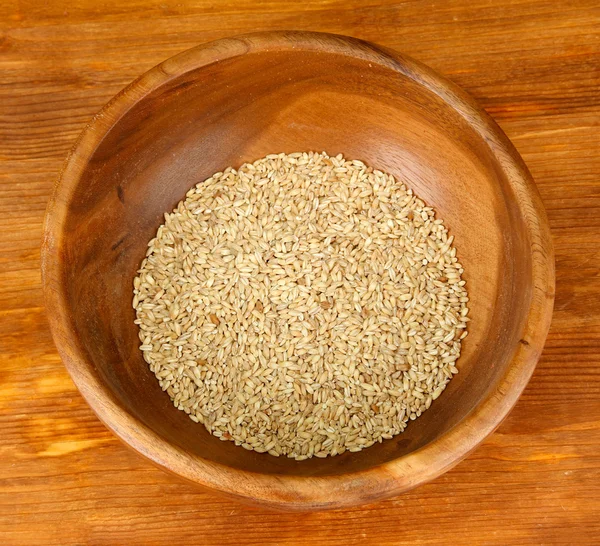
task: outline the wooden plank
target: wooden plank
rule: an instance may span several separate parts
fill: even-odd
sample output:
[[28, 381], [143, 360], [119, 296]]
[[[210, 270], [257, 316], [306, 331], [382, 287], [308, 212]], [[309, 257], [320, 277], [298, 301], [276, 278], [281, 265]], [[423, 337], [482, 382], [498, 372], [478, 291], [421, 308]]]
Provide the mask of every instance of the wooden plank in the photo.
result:
[[[501, 2], [310, 0], [301, 3], [233, 1], [170, 4], [160, 1], [77, 0], [69, 3], [10, 0], [0, 6], [0, 438], [0, 534], [9, 544], [154, 544], [175, 542], [210, 544], [386, 544], [419, 543], [522, 544], [597, 543], [600, 532], [600, 291], [600, 69], [600, 6], [594, 1], [505, 0]], [[362, 508], [326, 513], [293, 515], [248, 508], [184, 484], [149, 465], [112, 438], [87, 407], [64, 370], [53, 345], [42, 306], [39, 247], [45, 203], [70, 146], [92, 115], [124, 85], [161, 60], [200, 42], [249, 31], [285, 28], [312, 29], [351, 35], [396, 48], [432, 66], [472, 93], [506, 131], [532, 171], [547, 209], [556, 249], [557, 283], [555, 316], [544, 354], [523, 397], [500, 429], [465, 462], [430, 484], [395, 499]]]

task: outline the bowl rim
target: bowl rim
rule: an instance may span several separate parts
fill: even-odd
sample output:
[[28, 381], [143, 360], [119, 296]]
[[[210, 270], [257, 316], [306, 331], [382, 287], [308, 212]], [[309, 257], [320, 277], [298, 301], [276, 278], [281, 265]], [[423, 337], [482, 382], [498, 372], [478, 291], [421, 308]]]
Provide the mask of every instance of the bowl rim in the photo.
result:
[[[378, 500], [399, 494], [437, 477], [462, 460], [499, 426], [515, 404], [533, 372], [549, 330], [554, 302], [554, 255], [546, 213], [533, 179], [519, 154], [501, 129], [470, 95], [435, 71], [405, 55], [371, 43], [341, 35], [299, 31], [272, 31], [247, 34], [205, 43], [171, 57], [143, 74], [109, 101], [84, 129], [67, 157], [49, 200], [44, 223], [41, 260], [43, 292], [52, 334], [59, 353], [76, 386], [101, 421], [127, 445], [160, 467], [200, 485], [247, 500], [281, 508], [305, 510], [344, 507]], [[169, 443], [124, 409], [113, 395], [93, 373], [93, 364], [87, 360], [67, 304], [65, 284], [65, 268], [61, 250], [69, 204], [85, 167], [105, 135], [136, 103], [167, 82], [188, 72], [222, 60], [260, 51], [288, 51], [292, 50], [319, 51], [360, 58], [393, 70], [433, 92], [461, 115], [486, 143], [509, 182], [527, 229], [530, 242], [533, 286], [531, 304], [507, 371], [494, 389], [458, 424], [434, 441], [402, 457], [368, 469], [344, 474], [315, 477], [285, 476], [240, 470], [196, 456]]]

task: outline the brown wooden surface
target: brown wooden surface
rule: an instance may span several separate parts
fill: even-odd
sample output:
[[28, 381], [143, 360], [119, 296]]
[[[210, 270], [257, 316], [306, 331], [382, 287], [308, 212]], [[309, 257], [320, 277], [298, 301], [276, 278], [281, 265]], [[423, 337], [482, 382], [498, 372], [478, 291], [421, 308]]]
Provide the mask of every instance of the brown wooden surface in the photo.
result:
[[[553, 254], [549, 225], [538, 194], [516, 151], [486, 113], [463, 91], [410, 58], [369, 43], [326, 33], [288, 31], [253, 33], [199, 45], [158, 65], [116, 97], [90, 124], [72, 152], [48, 207], [42, 249], [42, 279], [48, 320], [58, 352], [78, 388], [100, 419], [130, 446], [173, 473], [204, 486], [277, 508], [310, 510], [353, 506], [392, 497], [432, 480], [461, 460], [494, 431], [518, 400], [535, 368], [550, 326], [555, 291]], [[267, 155], [273, 151], [325, 150], [365, 161], [398, 177], [436, 209], [453, 235], [469, 292], [469, 336], [462, 344], [458, 375], [438, 400], [400, 435], [363, 451], [301, 461], [248, 451], [216, 438], [173, 407], [139, 352], [139, 332], [131, 305], [133, 279], [164, 216], [196, 184], [224, 168]]]
[[[0, 481], [0, 535], [11, 544], [79, 544], [160, 543], [245, 544], [430, 543], [597, 543], [600, 529], [600, 165], [599, 157], [600, 75], [600, 10], [597, 2], [301, 2], [198, 2], [193, 5], [158, 2], [9, 2], [0, 6]], [[122, 446], [95, 418], [73, 386], [54, 349], [42, 306], [39, 248], [44, 206], [68, 149], [91, 116], [125, 84], [164, 58], [204, 41], [247, 31], [286, 28], [313, 29], [347, 34], [387, 45], [425, 62], [469, 91], [496, 118], [527, 162], [547, 208], [556, 250], [557, 284], [555, 315], [546, 348], [533, 378], [514, 411], [496, 433], [463, 463], [434, 482], [388, 502], [344, 511], [301, 515], [247, 508], [186, 485], [156, 469]]]

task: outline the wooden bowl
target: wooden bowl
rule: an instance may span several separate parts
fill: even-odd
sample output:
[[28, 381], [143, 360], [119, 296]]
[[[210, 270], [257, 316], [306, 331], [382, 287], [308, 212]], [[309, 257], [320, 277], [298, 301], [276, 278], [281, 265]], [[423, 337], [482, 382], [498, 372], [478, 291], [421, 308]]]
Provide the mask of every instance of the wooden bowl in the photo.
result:
[[[351, 38], [317, 33], [273, 32], [221, 40], [193, 48], [156, 66], [119, 94], [91, 121], [71, 153], [48, 206], [43, 247], [43, 282], [48, 313], [56, 345], [77, 387], [101, 420], [128, 445], [162, 467], [193, 482], [252, 501], [293, 509], [332, 508], [371, 502], [400, 493], [435, 478], [461, 460], [500, 424], [523, 390], [538, 360], [550, 323], [554, 292], [553, 254], [546, 217], [537, 190], [521, 158], [500, 129], [468, 95], [430, 69], [401, 54]], [[188, 189], [214, 172], [274, 153], [314, 150], [358, 158], [403, 180], [436, 209], [453, 234], [469, 292], [472, 322], [458, 364], [460, 371], [440, 398], [400, 435], [361, 452], [299, 462], [248, 451], [214, 437], [173, 406], [142, 358], [132, 306], [132, 281], [156, 229]]]

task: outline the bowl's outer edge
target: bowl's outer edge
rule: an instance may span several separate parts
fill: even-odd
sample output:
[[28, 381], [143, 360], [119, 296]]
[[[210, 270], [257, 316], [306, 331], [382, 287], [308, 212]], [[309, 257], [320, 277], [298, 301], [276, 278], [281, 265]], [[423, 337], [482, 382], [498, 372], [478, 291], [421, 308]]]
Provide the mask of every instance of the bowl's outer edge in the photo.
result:
[[[554, 256], [549, 228], [543, 204], [529, 171], [513, 145], [498, 126], [465, 91], [424, 65], [404, 55], [354, 38], [314, 32], [280, 31], [250, 34], [203, 44], [172, 57], [147, 72], [114, 97], [92, 120], [83, 131], [66, 160], [49, 202], [45, 218], [41, 262], [44, 296], [51, 329], [59, 353], [76, 385], [90, 406], [107, 427], [129, 446], [159, 466], [193, 482], [252, 502], [266, 504], [276, 508], [303, 510], [337, 508], [369, 502], [396, 495], [435, 478], [462, 460], [499, 426], [516, 402], [532, 374], [543, 347], [550, 326], [554, 297]], [[63, 286], [62, 233], [69, 201], [86, 164], [103, 137], [136, 102], [171, 79], [191, 70], [222, 60], [258, 50], [287, 50], [292, 49], [316, 50], [358, 57], [383, 65], [409, 77], [440, 97], [462, 115], [487, 143], [508, 177], [528, 227], [531, 246], [534, 293], [528, 315], [510, 366], [497, 388], [465, 419], [436, 441], [401, 458], [368, 470], [336, 476], [308, 478], [260, 474], [238, 470], [196, 457], [166, 442], [122, 408], [95, 376], [68, 311]]]

